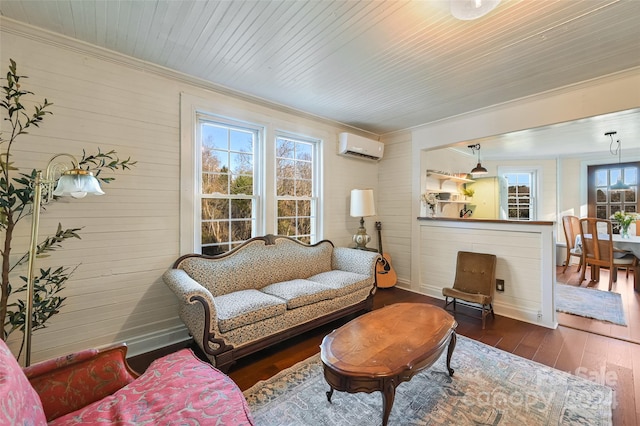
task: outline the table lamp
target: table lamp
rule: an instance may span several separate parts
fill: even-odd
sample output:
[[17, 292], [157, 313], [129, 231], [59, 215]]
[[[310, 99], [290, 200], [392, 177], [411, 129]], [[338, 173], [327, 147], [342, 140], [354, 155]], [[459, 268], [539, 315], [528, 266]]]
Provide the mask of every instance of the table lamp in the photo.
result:
[[367, 249], [366, 245], [371, 239], [369, 235], [367, 235], [364, 225], [364, 217], [374, 216], [376, 214], [372, 189], [353, 189], [351, 192], [350, 215], [352, 217], [360, 217], [360, 226], [357, 232], [353, 237], [357, 249]]

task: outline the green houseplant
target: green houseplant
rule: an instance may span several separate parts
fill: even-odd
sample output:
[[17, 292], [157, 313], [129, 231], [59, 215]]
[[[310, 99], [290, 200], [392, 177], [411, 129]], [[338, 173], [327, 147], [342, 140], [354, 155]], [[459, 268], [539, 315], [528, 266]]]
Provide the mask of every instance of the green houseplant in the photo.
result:
[[[33, 170], [29, 173], [22, 173], [12, 165], [11, 152], [18, 138], [28, 133], [29, 128], [38, 127], [47, 115], [52, 114], [50, 108], [53, 104], [46, 100], [36, 105], [33, 113], [27, 113], [22, 98], [34, 94], [23, 89], [21, 81], [27, 77], [18, 74], [15, 61], [11, 60], [2, 89], [3, 95], [0, 105], [3, 115], [3, 127], [0, 133], [0, 229], [2, 240], [0, 251], [2, 266], [0, 281], [0, 319], [3, 325], [1, 336], [3, 340], [18, 329], [24, 333], [26, 309], [25, 297], [27, 277], [19, 276], [20, 284], [11, 284], [18, 267], [28, 262], [28, 253], [17, 257], [11, 253], [15, 227], [19, 222], [32, 214], [34, 187], [37, 170]], [[33, 330], [44, 328], [46, 321], [59, 311], [66, 298], [60, 295], [65, 285], [75, 268], [56, 267], [37, 270], [34, 282], [34, 300], [32, 316]], [[99, 148], [96, 154], [87, 154], [84, 150], [76, 167], [89, 170], [103, 183], [108, 183], [115, 178], [99, 176], [101, 172], [107, 170], [127, 169], [134, 164], [130, 159], [120, 160], [115, 151], [103, 152]], [[44, 238], [37, 246], [37, 256], [43, 256], [62, 247], [62, 243], [69, 238], [80, 238], [78, 234], [79, 228], [64, 228], [59, 224], [55, 235]], [[24, 345], [24, 338], [18, 354], [19, 358]]]

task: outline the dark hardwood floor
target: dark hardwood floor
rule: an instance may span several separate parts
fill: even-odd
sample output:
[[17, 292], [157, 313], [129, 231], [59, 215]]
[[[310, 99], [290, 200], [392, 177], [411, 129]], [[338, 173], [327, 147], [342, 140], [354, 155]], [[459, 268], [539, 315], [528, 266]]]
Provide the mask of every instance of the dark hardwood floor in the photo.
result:
[[[627, 322], [627, 326], [623, 326], [564, 313], [558, 313], [558, 321], [561, 325], [630, 341], [636, 343], [640, 343], [640, 294], [634, 290], [633, 272], [630, 272], [628, 277], [624, 270], [618, 272], [618, 281], [613, 283], [612, 291], [621, 294], [624, 309]], [[558, 267], [556, 273], [557, 281], [568, 285], [586, 287], [608, 291], [609, 271], [602, 269], [600, 281], [595, 283], [589, 282], [589, 269], [584, 282], [580, 283], [580, 275], [577, 271], [577, 265], [571, 265], [563, 275], [562, 267]]]
[[[486, 329], [482, 330], [478, 311], [458, 306], [456, 317], [459, 324], [457, 330], [459, 334], [520, 356], [609, 386], [614, 389], [613, 425], [640, 425], [640, 345], [578, 329], [561, 326], [554, 330], [499, 316], [494, 319], [488, 317]], [[324, 336], [347, 321], [346, 319], [328, 325], [242, 359], [230, 369], [229, 375], [243, 391], [260, 380], [267, 379], [282, 370], [319, 352], [319, 346]], [[379, 289], [375, 297], [374, 309], [398, 302], [421, 302], [442, 306], [443, 301], [398, 288]], [[139, 371], [143, 371], [151, 361], [169, 351], [179, 349], [179, 345], [131, 359], [130, 364]]]

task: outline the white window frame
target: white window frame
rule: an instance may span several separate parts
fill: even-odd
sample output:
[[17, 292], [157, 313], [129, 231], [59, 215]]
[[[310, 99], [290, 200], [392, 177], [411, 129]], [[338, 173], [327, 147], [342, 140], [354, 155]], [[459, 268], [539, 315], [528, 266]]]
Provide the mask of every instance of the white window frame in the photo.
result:
[[[200, 206], [197, 198], [200, 175], [199, 171], [199, 156], [196, 151], [197, 142], [197, 113], [204, 113], [224, 118], [231, 118], [235, 121], [254, 124], [263, 128], [259, 149], [254, 160], [262, 167], [263, 172], [253, 178], [263, 196], [256, 207], [256, 213], [262, 219], [256, 220], [254, 231], [257, 236], [276, 232], [274, 163], [275, 159], [275, 134], [282, 129], [296, 129], [297, 133], [287, 132], [299, 136], [303, 134], [315, 140], [315, 135], [326, 134], [324, 129], [303, 124], [297, 117], [218, 94], [212, 93], [210, 98], [205, 98], [186, 93], [181, 93], [180, 102], [180, 185], [179, 249], [181, 255], [200, 252], [200, 235], [195, 233], [200, 225]], [[315, 243], [323, 239], [324, 211], [322, 198], [324, 193], [323, 168], [324, 140], [318, 136], [315, 176], [318, 201], [316, 206], [317, 214]]]
[[278, 230], [278, 207], [277, 205], [279, 200], [297, 200], [302, 198], [296, 197], [278, 196], [276, 192], [277, 188], [276, 182], [277, 178], [275, 171], [277, 170], [275, 152], [277, 145], [277, 138], [283, 138], [308, 143], [312, 145], [313, 158], [312, 161], [312, 194], [310, 198], [311, 206], [311, 225], [310, 242], [314, 243], [319, 241], [318, 237], [319, 233], [319, 221], [321, 210], [319, 207], [320, 203], [320, 166], [321, 140], [284, 131], [276, 131], [274, 139], [274, 179], [273, 183], [274, 207], [274, 221], [273, 226], [275, 230]]
[[[258, 224], [264, 222], [261, 205], [262, 207], [264, 195], [260, 182], [264, 173], [264, 168], [258, 159], [262, 150], [264, 135], [264, 127], [252, 123], [248, 123], [230, 119], [209, 113], [201, 112], [197, 112], [196, 117], [196, 140], [197, 148], [195, 152], [197, 158], [195, 175], [200, 177], [196, 179], [197, 189], [195, 195], [195, 204], [200, 208], [195, 208], [196, 222], [200, 226], [195, 226], [194, 232], [196, 242], [199, 242], [198, 247], [200, 253], [202, 249], [202, 202], [206, 199], [248, 199], [252, 201], [251, 232], [251, 238], [258, 235], [256, 231]], [[255, 137], [252, 151], [253, 161], [253, 173], [252, 175], [253, 185], [252, 195], [212, 194], [204, 194], [202, 188], [202, 179], [204, 171], [202, 169], [202, 150], [200, 129], [202, 123], [210, 123], [214, 125], [227, 126], [231, 128], [239, 129], [253, 133]], [[230, 243], [238, 243], [238, 241], [230, 241]], [[232, 217], [228, 219], [232, 223]]]
[[541, 184], [540, 180], [541, 172], [541, 167], [521, 166], [498, 166], [498, 175], [501, 179], [505, 179], [504, 190], [504, 194], [500, 193], [500, 203], [501, 209], [504, 213], [504, 220], [519, 220], [515, 218], [509, 218], [508, 213], [509, 206], [508, 199], [508, 182], [504, 176], [508, 174], [527, 174], [531, 176], [531, 188], [530, 197], [531, 201], [530, 208], [530, 217], [527, 221], [536, 221], [540, 217], [541, 207], [542, 209], [540, 196], [541, 192]]

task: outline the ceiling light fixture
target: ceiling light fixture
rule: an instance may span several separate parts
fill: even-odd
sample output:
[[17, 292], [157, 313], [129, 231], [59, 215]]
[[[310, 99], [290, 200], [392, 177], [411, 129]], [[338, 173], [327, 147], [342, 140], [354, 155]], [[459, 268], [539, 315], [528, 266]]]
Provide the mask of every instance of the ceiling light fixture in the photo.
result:
[[488, 170], [481, 165], [479, 154], [479, 151], [481, 147], [480, 144], [474, 144], [472, 145], [468, 145], [468, 149], [469, 147], [472, 151], [472, 154], [475, 154], [476, 150], [478, 152], [477, 157], [477, 165], [471, 170], [470, 174], [475, 175], [483, 175], [488, 173]]
[[[615, 151], [613, 149], [613, 145], [614, 141], [613, 136], [618, 133], [615, 131], [605, 132], [605, 136], [609, 136], [611, 138], [610, 147], [610, 151], [612, 155], [618, 155], [618, 161], [619, 167], [621, 163], [621, 141], [617, 139], [617, 145]], [[626, 191], [631, 189], [629, 185], [625, 184], [622, 180], [622, 168], [621, 166], [619, 172], [620, 174], [615, 184], [610, 186], [610, 191]]]
[[500, 2], [500, 0], [450, 0], [450, 13], [456, 18], [460, 20], [473, 20], [481, 17], [492, 11]]

